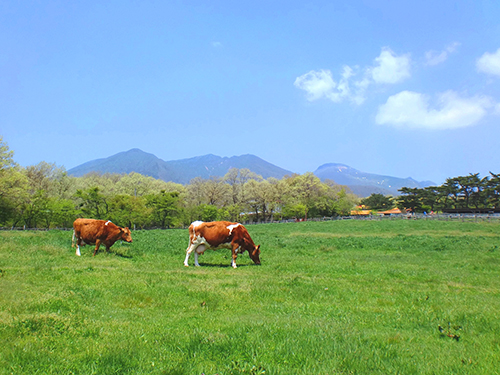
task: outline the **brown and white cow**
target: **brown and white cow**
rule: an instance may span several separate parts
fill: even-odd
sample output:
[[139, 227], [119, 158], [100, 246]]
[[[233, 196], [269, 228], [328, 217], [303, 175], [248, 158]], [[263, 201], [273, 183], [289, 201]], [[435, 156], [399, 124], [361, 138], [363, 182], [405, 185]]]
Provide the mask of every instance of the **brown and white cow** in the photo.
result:
[[106, 252], [118, 240], [122, 240], [128, 242], [132, 242], [131, 232], [130, 232], [129, 228], [122, 228], [114, 224], [110, 221], [79, 218], [74, 221], [73, 226], [74, 230], [72, 240], [72, 247], [74, 247], [76, 237], [76, 255], [80, 257], [80, 245], [84, 246], [87, 244], [96, 244], [93, 256], [95, 256], [102, 242], [106, 247]]
[[189, 245], [186, 251], [186, 256], [184, 264], [188, 268], [188, 261], [191, 254], [194, 250], [195, 266], [200, 266], [198, 262], [198, 255], [203, 253], [208, 248], [215, 250], [219, 248], [230, 248], [232, 251], [232, 259], [231, 266], [236, 269], [236, 259], [238, 254], [248, 251], [250, 257], [256, 265], [260, 265], [260, 245], [256, 246], [250, 236], [246, 229], [242, 224], [223, 221], [208, 222], [196, 221], [190, 225], [189, 230], [190, 240]]

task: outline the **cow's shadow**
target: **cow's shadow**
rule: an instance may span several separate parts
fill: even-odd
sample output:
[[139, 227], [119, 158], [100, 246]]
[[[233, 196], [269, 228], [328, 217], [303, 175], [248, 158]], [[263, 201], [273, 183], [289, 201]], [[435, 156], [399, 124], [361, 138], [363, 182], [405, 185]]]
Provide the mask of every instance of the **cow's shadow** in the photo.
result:
[[[232, 268], [231, 264], [225, 264], [219, 263], [221, 264], [207, 263], [199, 262], [200, 267], [220, 268]], [[252, 265], [250, 264], [243, 264], [239, 265], [238, 263], [237, 268], [243, 267], [247, 267]]]
[[120, 258], [132, 259], [133, 257], [132, 255], [126, 254], [119, 252], [111, 250], [107, 251], [102, 251], [101, 253], [100, 249], [96, 254], [95, 256], [101, 255], [108, 256], [114, 255], [115, 256], [122, 257]]
[[133, 258], [132, 255], [123, 254], [119, 253], [114, 253], [115, 256], [116, 254], [116, 256], [128, 259], [132, 259]]

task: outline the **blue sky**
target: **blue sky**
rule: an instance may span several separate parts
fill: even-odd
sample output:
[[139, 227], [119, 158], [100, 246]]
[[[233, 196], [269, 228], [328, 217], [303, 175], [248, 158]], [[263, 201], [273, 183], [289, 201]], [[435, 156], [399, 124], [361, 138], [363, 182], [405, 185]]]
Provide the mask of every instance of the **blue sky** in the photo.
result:
[[0, 134], [13, 152], [15, 161], [26, 167], [44, 161], [68, 168], [137, 147], [168, 161], [209, 154], [224, 156], [254, 154], [274, 164], [297, 173], [311, 172], [326, 162], [342, 163], [365, 172], [444, 183], [445, 178], [476, 173], [500, 172], [500, 2], [496, 0], [454, 1], [252, 1], [4, 1], [0, 2]]

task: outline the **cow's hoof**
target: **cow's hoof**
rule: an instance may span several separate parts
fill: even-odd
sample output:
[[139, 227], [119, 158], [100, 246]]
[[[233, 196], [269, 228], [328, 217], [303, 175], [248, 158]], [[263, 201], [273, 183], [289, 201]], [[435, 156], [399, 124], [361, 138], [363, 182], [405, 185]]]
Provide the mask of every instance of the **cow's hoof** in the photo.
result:
[[184, 264], [185, 267], [189, 267], [189, 265], [188, 264]]

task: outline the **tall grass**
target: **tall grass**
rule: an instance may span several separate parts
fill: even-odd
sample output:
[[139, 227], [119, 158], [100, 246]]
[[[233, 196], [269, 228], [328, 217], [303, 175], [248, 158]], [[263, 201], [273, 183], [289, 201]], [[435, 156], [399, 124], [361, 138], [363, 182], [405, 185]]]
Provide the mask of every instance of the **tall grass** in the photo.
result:
[[239, 257], [237, 270], [230, 268], [230, 251], [206, 252], [200, 259], [201, 267], [184, 267], [183, 262], [188, 241], [187, 230], [134, 231], [132, 244], [116, 243], [109, 253], [101, 252], [93, 258], [91, 246], [83, 248], [82, 257], [75, 257], [70, 232], [0, 232], [0, 374], [321, 374], [492, 374], [500, 372], [500, 283], [499, 224], [414, 221], [362, 221], [311, 222], [247, 226], [256, 244], [260, 243], [262, 266], [255, 266], [246, 253]]

